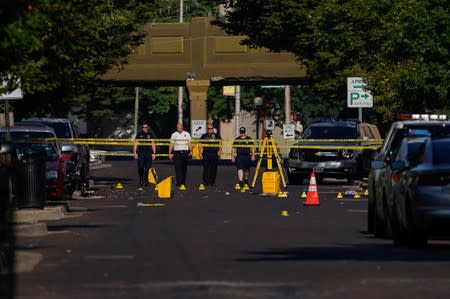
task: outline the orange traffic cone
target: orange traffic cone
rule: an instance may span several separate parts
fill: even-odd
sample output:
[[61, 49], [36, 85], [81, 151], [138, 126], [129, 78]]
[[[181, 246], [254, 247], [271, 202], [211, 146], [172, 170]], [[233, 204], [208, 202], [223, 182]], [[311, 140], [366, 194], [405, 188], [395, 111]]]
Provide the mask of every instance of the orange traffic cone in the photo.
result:
[[314, 172], [315, 171], [312, 171], [310, 177], [309, 185], [306, 200], [304, 203], [304, 205], [320, 205], [318, 193], [317, 189], [316, 178]]

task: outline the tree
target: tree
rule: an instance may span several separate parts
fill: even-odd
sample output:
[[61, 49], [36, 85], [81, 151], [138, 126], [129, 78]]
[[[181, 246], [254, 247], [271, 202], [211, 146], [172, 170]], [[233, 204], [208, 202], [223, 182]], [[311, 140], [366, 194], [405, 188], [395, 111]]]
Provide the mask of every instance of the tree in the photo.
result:
[[[140, 1], [106, 0], [35, 0], [27, 13], [20, 15], [16, 21], [11, 23], [12, 28], [8, 32], [21, 32], [21, 25], [29, 24], [26, 31], [41, 42], [34, 47], [27, 47], [27, 51], [19, 53], [19, 59], [9, 65], [3, 66], [0, 72], [14, 75], [22, 78], [22, 88], [26, 95], [24, 100], [16, 105], [19, 115], [23, 115], [33, 113], [38, 115], [47, 114], [66, 114], [69, 107], [74, 104], [72, 100], [83, 93], [85, 86], [113, 67], [120, 67], [126, 62], [126, 58], [143, 39], [144, 33], [139, 31], [139, 26], [148, 20], [147, 11], [147, 3]], [[13, 44], [11, 43], [4, 48], [12, 51]]]
[[396, 1], [354, 0], [341, 1], [329, 0], [308, 0], [304, 1], [286, 0], [251, 0], [231, 2], [232, 9], [225, 18], [216, 22], [230, 33], [248, 35], [246, 43], [252, 46], [267, 47], [275, 51], [289, 51], [295, 53], [300, 63], [307, 65], [310, 85], [326, 98], [333, 102], [336, 107], [344, 107], [346, 90], [346, 76], [358, 75], [366, 78], [375, 96], [374, 109], [380, 113], [386, 113], [385, 121], [391, 120], [396, 112], [403, 110], [415, 112], [441, 110], [448, 106], [449, 66], [447, 59], [450, 37], [448, 4], [444, 1], [432, 0], [425, 1], [403, 0]]

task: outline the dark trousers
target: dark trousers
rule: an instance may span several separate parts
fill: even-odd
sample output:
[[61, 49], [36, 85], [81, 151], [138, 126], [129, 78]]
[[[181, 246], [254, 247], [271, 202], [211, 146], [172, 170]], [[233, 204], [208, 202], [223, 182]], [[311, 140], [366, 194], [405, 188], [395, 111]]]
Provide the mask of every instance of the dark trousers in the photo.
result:
[[138, 152], [138, 158], [137, 162], [138, 166], [138, 172], [140, 183], [143, 183], [148, 181], [148, 174], [149, 170], [152, 166], [152, 152], [148, 151], [144, 151], [146, 152]]
[[203, 183], [206, 185], [214, 185], [216, 180], [217, 173], [218, 157], [217, 153], [207, 153], [203, 155]]
[[188, 157], [188, 151], [174, 151], [174, 158], [173, 156], [174, 161], [175, 171], [176, 181], [176, 185], [179, 186], [183, 184], [185, 184], [187, 171]]

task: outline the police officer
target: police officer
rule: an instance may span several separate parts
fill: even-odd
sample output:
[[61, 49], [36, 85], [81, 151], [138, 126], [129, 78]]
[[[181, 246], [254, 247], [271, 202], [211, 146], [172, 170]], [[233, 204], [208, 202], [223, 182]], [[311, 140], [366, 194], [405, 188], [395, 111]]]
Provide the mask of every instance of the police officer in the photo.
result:
[[151, 139], [155, 138], [154, 134], [150, 131], [149, 126], [146, 122], [142, 124], [142, 130], [135, 136], [136, 140], [142, 139], [150, 141], [149, 143], [141, 144], [134, 144], [133, 149], [134, 157], [137, 161], [138, 167], [139, 183], [141, 186], [148, 185], [148, 174], [149, 170], [152, 166], [152, 162], [156, 157], [156, 147], [155, 142]]
[[169, 155], [169, 159], [174, 161], [176, 178], [176, 184], [179, 188], [179, 190], [186, 190], [185, 182], [186, 180], [187, 168], [188, 160], [191, 154], [191, 137], [189, 132], [184, 131], [184, 127], [182, 123], [178, 123], [176, 127], [176, 131], [171, 135], [168, 153]]
[[215, 185], [217, 170], [218, 161], [221, 154], [221, 138], [219, 134], [215, 130], [213, 124], [207, 124], [207, 133], [203, 134], [200, 138], [206, 141], [202, 143], [200, 150], [201, 155], [203, 158], [203, 176], [202, 185], [200, 185], [200, 189], [207, 185], [211, 186]]
[[248, 186], [249, 174], [250, 167], [251, 161], [255, 160], [255, 145], [253, 141], [250, 137], [246, 135], [246, 127], [241, 127], [239, 131], [239, 136], [235, 138], [233, 142], [232, 153], [232, 163], [236, 162], [238, 178], [239, 182], [236, 186], [237, 189], [241, 189], [244, 185]]

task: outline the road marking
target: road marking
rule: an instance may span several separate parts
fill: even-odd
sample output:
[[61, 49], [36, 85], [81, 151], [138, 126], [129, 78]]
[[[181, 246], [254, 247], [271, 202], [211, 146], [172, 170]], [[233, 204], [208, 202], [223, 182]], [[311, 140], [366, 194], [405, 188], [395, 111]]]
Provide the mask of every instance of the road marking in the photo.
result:
[[350, 209], [346, 211], [350, 212], [361, 213], [366, 213], [367, 211], [367, 209], [356, 210], [354, 209]]
[[86, 256], [83, 258], [90, 260], [131, 260], [135, 259], [135, 256], [131, 255], [94, 255], [90, 256]]

